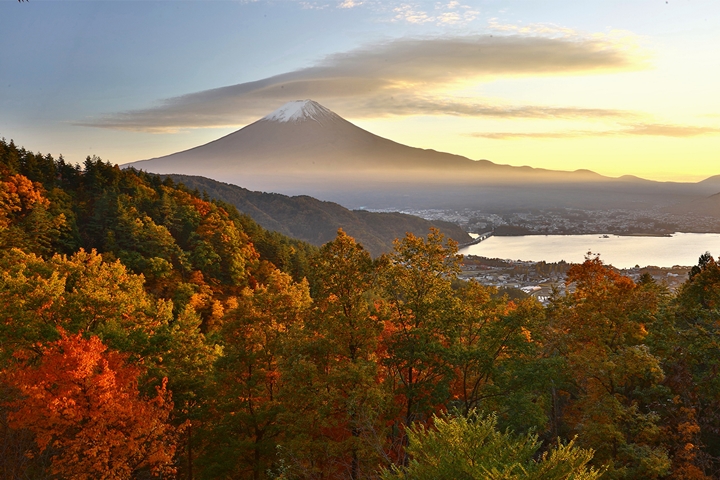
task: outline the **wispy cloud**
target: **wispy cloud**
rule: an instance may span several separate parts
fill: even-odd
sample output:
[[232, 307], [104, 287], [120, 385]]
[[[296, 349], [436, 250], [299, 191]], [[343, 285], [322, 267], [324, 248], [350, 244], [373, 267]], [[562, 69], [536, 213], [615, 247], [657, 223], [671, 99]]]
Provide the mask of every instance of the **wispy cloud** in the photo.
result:
[[635, 124], [628, 127], [622, 131], [626, 135], [655, 136], [676, 137], [680, 138], [691, 137], [706, 135], [714, 135], [720, 133], [720, 128], [714, 127], [686, 125], [658, 124]]
[[363, 1], [345, 0], [338, 5], [338, 8], [347, 9], [353, 8], [362, 5]]
[[612, 109], [546, 106], [538, 105], [499, 105], [487, 103], [480, 103], [475, 99], [445, 99], [430, 95], [426, 96], [410, 94], [380, 97], [364, 103], [365, 108], [376, 111], [377, 116], [436, 115], [449, 115], [483, 117], [502, 119], [575, 119], [579, 120], [596, 119], [631, 119], [642, 115], [635, 112], [624, 110]]
[[315, 2], [300, 1], [299, 3], [302, 8], [308, 10], [324, 10], [330, 8], [331, 6], [329, 3]]
[[[255, 119], [284, 102], [301, 98], [312, 98], [351, 118], [376, 117], [390, 114], [404, 115], [441, 114], [503, 117], [564, 118], [615, 116], [628, 116], [628, 112], [601, 109], [530, 106], [498, 107], [484, 104], [477, 99], [443, 99], [438, 92], [459, 86], [510, 77], [580, 75], [633, 70], [645, 67], [611, 40], [600, 38], [556, 38], [520, 35], [477, 35], [472, 36], [433, 38], [404, 38], [327, 56], [313, 66], [250, 82], [193, 93], [164, 100], [153, 107], [109, 114], [77, 124], [87, 126], [144, 131], [173, 131], [181, 129], [239, 125]], [[451, 1], [447, 8], [461, 8]]]
[[398, 21], [403, 21], [414, 24], [420, 24], [434, 22], [435, 18], [430, 15], [425, 11], [417, 9], [417, 7], [407, 4], [402, 4], [392, 9], [394, 14], [393, 20]]
[[706, 135], [720, 135], [720, 128], [703, 126], [663, 124], [657, 123], [638, 123], [626, 125], [621, 128], [608, 130], [576, 130], [552, 132], [477, 132], [469, 135], [474, 137], [501, 140], [528, 139], [565, 139], [595, 137], [651, 136], [682, 138], [694, 137]]
[[535, 35], [534, 36], [540, 35], [553, 38], [570, 38], [579, 36], [583, 37], [587, 36], [574, 29], [553, 24], [543, 23], [536, 23], [524, 25], [510, 24], [505, 24], [501, 23], [496, 19], [490, 19], [488, 25], [491, 30], [507, 34]]
[[453, 0], [447, 3], [436, 3], [434, 9], [430, 11], [425, 10], [415, 4], [403, 3], [393, 8], [393, 21], [401, 21], [413, 24], [421, 24], [432, 23], [440, 25], [460, 25], [469, 23], [476, 19], [480, 12], [467, 5], [461, 4], [459, 1]]

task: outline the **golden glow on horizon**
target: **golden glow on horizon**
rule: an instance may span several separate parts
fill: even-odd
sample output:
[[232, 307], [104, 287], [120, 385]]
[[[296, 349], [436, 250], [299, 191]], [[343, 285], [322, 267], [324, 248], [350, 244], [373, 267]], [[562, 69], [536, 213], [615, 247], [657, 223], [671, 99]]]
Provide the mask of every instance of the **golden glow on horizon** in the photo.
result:
[[[664, 181], [696, 182], [720, 173], [720, 134], [689, 138], [677, 138], [650, 136], [586, 137], [558, 139], [525, 139], [499, 140], [470, 137], [462, 134], [468, 127], [462, 119], [446, 117], [442, 119], [428, 117], [394, 122], [386, 119], [356, 121], [357, 126], [406, 145], [458, 154], [475, 160], [484, 159], [500, 164], [569, 171], [586, 169], [611, 177], [633, 175], [651, 180]], [[457, 133], [449, 138], [445, 133], [449, 126], [444, 126], [441, 133], [437, 127], [438, 122], [451, 123]]]

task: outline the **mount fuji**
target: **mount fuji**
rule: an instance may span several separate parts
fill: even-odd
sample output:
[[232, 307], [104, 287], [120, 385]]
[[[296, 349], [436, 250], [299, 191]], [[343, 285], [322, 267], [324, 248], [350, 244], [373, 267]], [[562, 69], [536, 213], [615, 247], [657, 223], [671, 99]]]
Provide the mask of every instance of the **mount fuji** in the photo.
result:
[[[202, 175], [225, 180], [235, 175], [244, 180], [243, 186], [265, 189], [272, 187], [284, 188], [302, 183], [325, 183], [329, 180], [337, 181], [348, 180], [356, 181], [364, 177], [377, 180], [377, 174], [389, 180], [388, 175], [394, 180], [407, 179], [427, 170], [447, 172], [472, 166], [475, 162], [463, 157], [405, 146], [363, 130], [313, 100], [291, 101], [257, 121], [233, 133], [207, 144], [167, 156], [133, 163], [126, 165], [159, 173], [184, 173]], [[346, 174], [352, 178], [343, 179]]]
[[201, 146], [162, 157], [130, 163], [123, 166], [161, 174], [198, 175], [256, 190], [296, 195], [303, 194], [334, 201], [349, 207], [392, 208], [433, 208], [474, 206], [510, 208], [531, 205], [535, 207], [622, 208], [636, 206], [641, 208], [690, 200], [715, 193], [715, 186], [695, 184], [653, 182], [632, 177], [609, 178], [584, 169], [570, 172], [495, 164], [487, 160], [472, 160], [462, 156], [403, 145], [361, 129], [315, 101], [299, 100], [290, 102], [257, 121], [226, 136]]

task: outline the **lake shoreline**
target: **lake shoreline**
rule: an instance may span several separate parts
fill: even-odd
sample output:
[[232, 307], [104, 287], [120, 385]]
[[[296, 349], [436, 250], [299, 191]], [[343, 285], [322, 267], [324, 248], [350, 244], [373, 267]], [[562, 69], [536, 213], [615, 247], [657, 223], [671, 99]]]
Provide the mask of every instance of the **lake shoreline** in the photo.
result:
[[[521, 233], [523, 234], [494, 233], [493, 236], [498, 237], [513, 237], [536, 236], [567, 236], [590, 235], [597, 235], [601, 236], [605, 235], [623, 237], [671, 237], [676, 234], [681, 233], [706, 234], [720, 234], [720, 232], [684, 232], [662, 233], [616, 233], [600, 232], [578, 233], [555, 233], [533, 232]], [[482, 235], [487, 233], [480, 234], [472, 232], [470, 235]]]
[[665, 267], [697, 265], [699, 256], [707, 252], [718, 254], [720, 250], [720, 233], [705, 234], [678, 232], [671, 235], [624, 235], [594, 234], [572, 235], [553, 235], [491, 236], [477, 244], [460, 249], [459, 253], [485, 257], [537, 262], [553, 262], [582, 263], [590, 251], [592, 255], [598, 254], [605, 263], [621, 269], [638, 266], [650, 266]]

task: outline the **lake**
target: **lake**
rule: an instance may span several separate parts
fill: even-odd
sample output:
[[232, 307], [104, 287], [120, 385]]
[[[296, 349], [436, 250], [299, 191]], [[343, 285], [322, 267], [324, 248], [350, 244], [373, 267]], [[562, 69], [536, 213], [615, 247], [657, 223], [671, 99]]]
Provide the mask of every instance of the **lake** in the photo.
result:
[[600, 254], [601, 260], [618, 268], [630, 268], [636, 265], [647, 266], [671, 267], [675, 265], [690, 266], [697, 264], [699, 256], [707, 251], [717, 257], [720, 252], [720, 234], [676, 233], [668, 237], [625, 236], [609, 235], [605, 239], [602, 234], [584, 235], [542, 235], [520, 236], [493, 236], [478, 244], [460, 249], [460, 253], [486, 257], [516, 260], [557, 262], [562, 260], [572, 263], [581, 263], [588, 251]]

